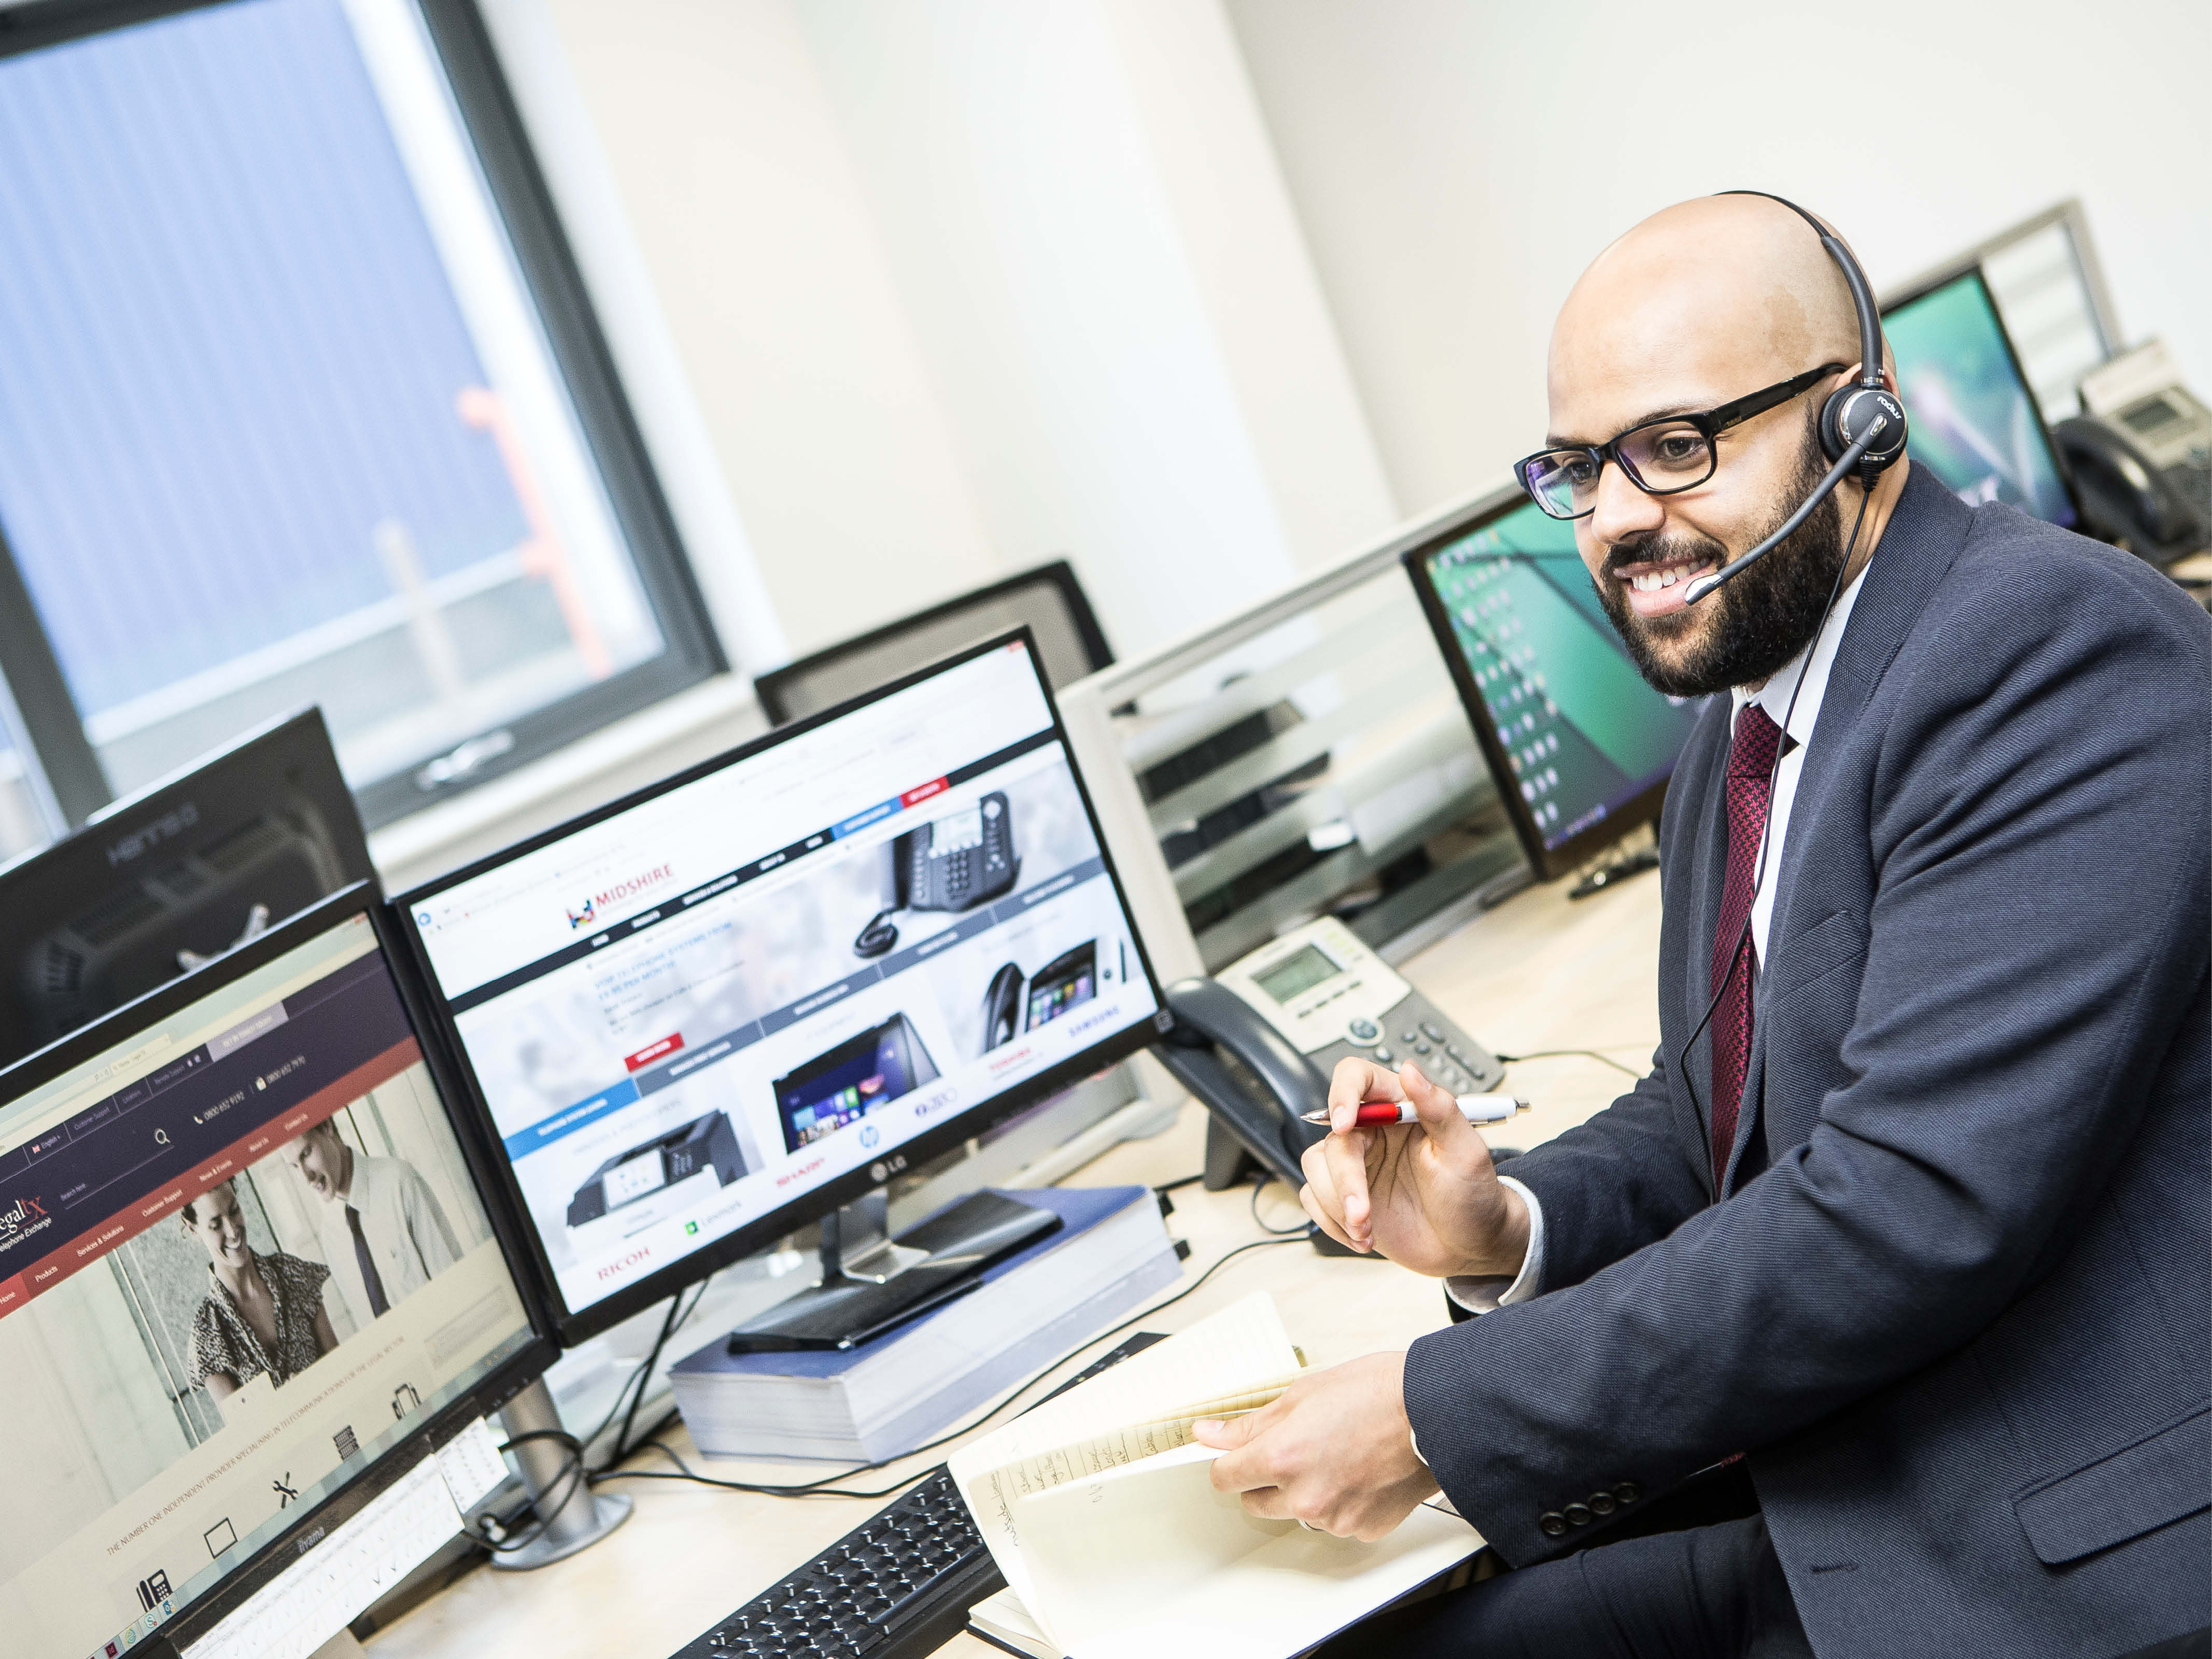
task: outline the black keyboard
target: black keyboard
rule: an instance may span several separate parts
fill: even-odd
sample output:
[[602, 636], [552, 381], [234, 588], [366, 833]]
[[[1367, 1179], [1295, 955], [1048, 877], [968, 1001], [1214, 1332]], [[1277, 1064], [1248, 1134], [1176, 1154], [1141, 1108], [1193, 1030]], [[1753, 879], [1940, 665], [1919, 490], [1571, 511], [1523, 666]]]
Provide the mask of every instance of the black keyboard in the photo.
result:
[[[674, 1659], [916, 1659], [931, 1653], [964, 1627], [968, 1609], [1005, 1583], [947, 1470], [942, 1465], [875, 1516], [680, 1650]], [[1162, 1339], [1158, 1333], [1139, 1332], [1053, 1391], [1056, 1395]]]

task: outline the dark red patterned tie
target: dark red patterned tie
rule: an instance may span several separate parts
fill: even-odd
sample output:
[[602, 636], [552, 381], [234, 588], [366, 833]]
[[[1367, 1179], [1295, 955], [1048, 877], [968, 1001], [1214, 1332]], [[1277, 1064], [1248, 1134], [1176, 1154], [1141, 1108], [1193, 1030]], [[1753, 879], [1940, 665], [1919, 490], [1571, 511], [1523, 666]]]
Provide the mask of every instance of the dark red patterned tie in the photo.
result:
[[1712, 951], [1709, 994], [1718, 998], [1711, 1027], [1711, 1154], [1717, 1194], [1732, 1148], [1749, 1055], [1753, 1022], [1753, 987], [1756, 962], [1753, 939], [1745, 925], [1753, 904], [1754, 872], [1770, 804], [1771, 776], [1782, 732], [1758, 704], [1750, 702], [1736, 717], [1725, 788], [1729, 836], [1726, 874]]

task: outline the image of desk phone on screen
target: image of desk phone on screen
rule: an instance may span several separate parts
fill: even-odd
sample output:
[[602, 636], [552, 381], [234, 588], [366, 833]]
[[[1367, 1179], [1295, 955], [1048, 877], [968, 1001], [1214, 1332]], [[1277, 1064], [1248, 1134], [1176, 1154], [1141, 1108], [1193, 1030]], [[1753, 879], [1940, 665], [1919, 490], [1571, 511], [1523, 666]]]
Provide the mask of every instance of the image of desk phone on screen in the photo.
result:
[[882, 908], [854, 941], [854, 953], [866, 959], [886, 954], [897, 941], [898, 933], [890, 919], [902, 911], [963, 912], [1009, 892], [1018, 878], [1022, 861], [1015, 846], [1012, 805], [1006, 792], [992, 791], [965, 807], [932, 820], [895, 837], [888, 845]]
[[747, 1174], [747, 1165], [727, 1113], [716, 1109], [664, 1134], [635, 1146], [603, 1163], [576, 1192], [568, 1208], [568, 1224], [576, 1228], [646, 1195], [672, 1187], [694, 1175], [711, 1170], [723, 1187]]
[[914, 1025], [904, 1013], [899, 1013], [816, 1056], [775, 1081], [775, 1087], [787, 1151], [793, 1152], [913, 1090], [938, 1079], [939, 1073]]

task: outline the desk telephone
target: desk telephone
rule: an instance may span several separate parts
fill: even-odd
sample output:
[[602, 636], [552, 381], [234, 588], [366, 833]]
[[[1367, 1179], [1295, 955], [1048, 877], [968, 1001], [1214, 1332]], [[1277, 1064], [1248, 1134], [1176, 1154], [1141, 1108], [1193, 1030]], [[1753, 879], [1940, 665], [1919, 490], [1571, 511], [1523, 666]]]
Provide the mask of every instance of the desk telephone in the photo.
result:
[[1300, 1157], [1328, 1132], [1298, 1121], [1301, 1114], [1326, 1108], [1329, 1074], [1340, 1059], [1356, 1054], [1389, 1066], [1413, 1059], [1432, 1080], [1458, 1094], [1491, 1091], [1503, 1079], [1504, 1066], [1339, 921], [1324, 917], [1286, 934], [1226, 968], [1216, 978], [1182, 980], [1166, 990], [1176, 1024], [1152, 1051], [1170, 1072], [1210, 1108], [1204, 1187], [1218, 1192], [1242, 1179], [1252, 1159], [1294, 1186], [1303, 1183]]
[[854, 939], [855, 954], [866, 959], [884, 955], [897, 943], [898, 933], [889, 919], [902, 910], [961, 912], [1010, 891], [1018, 878], [1020, 860], [1014, 843], [1011, 805], [1006, 793], [993, 790], [974, 804], [899, 835], [889, 843], [881, 908]]

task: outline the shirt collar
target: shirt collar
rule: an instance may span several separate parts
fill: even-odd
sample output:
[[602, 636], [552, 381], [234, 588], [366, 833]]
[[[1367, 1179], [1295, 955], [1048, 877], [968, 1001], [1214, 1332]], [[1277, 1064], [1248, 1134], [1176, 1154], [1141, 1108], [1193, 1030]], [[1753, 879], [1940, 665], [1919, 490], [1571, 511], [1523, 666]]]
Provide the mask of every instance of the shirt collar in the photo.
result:
[[1804, 745], [1816, 726], [1828, 678], [1865, 574], [1863, 568], [1837, 599], [1832, 613], [1815, 641], [1770, 677], [1756, 693], [1732, 687], [1731, 725], [1747, 704], [1756, 703], [1779, 726], [1788, 714], [1787, 735]]

